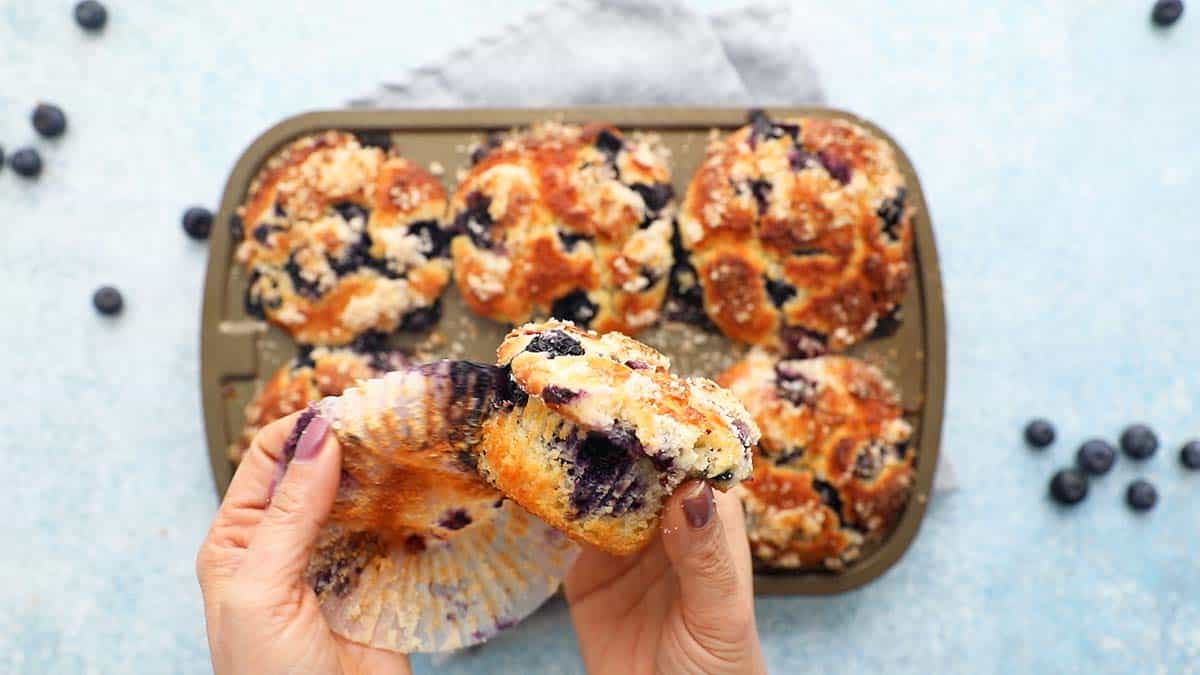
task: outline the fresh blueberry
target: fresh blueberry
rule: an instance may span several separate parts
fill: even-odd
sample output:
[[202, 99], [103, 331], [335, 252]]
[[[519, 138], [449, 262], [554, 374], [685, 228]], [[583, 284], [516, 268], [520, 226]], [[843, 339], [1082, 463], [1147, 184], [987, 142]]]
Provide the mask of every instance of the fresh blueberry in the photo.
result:
[[64, 112], [58, 106], [46, 103], [40, 103], [35, 107], [31, 116], [32, 124], [38, 134], [46, 138], [54, 138], [63, 134], [66, 130], [67, 122]]
[[1078, 466], [1089, 474], [1096, 476], [1106, 474], [1112, 467], [1116, 460], [1116, 451], [1110, 443], [1100, 439], [1093, 439], [1085, 442], [1078, 449], [1076, 458]]
[[9, 159], [9, 163], [13, 170], [21, 176], [28, 178], [35, 178], [41, 173], [43, 165], [40, 155], [34, 148], [22, 148], [15, 151]]
[[609, 157], [610, 162], [620, 152], [623, 146], [623, 142], [621, 138], [608, 129], [603, 129], [596, 135], [595, 142], [595, 147]]
[[83, 0], [75, 5], [74, 10], [74, 17], [79, 26], [89, 31], [97, 31], [101, 29], [105, 26], [107, 19], [107, 11], [104, 5], [94, 0]]
[[904, 213], [906, 194], [905, 188], [901, 187], [897, 191], [894, 197], [883, 201], [876, 213], [883, 222], [881, 230], [891, 241], [899, 241], [899, 236], [897, 229]]
[[775, 365], [776, 386], [777, 396], [797, 406], [809, 404], [815, 400], [819, 390], [818, 382], [806, 376], [794, 367], [787, 361], [781, 361]]
[[2, 146], [0, 146], [0, 170], [4, 169], [3, 168], [4, 162], [4, 150]]
[[577, 339], [560, 330], [550, 330], [536, 336], [528, 343], [525, 351], [536, 353], [549, 353], [551, 359], [555, 356], [580, 356], [585, 353], [583, 347]]
[[1184, 5], [1182, 0], [1157, 0], [1153, 6], [1152, 15], [1152, 20], [1155, 25], [1161, 27], [1169, 27], [1178, 21], [1181, 17], [1184, 11]]
[[1143, 479], [1136, 479], [1129, 484], [1126, 493], [1126, 502], [1133, 509], [1137, 511], [1145, 511], [1153, 508], [1156, 504], [1158, 497], [1157, 491], [1153, 484]]
[[102, 314], [108, 316], [112, 316], [121, 312], [123, 308], [123, 298], [120, 292], [115, 288], [111, 286], [102, 286], [94, 292], [92, 300], [95, 308]]
[[1032, 446], [1038, 448], [1043, 448], [1051, 444], [1055, 439], [1056, 434], [1054, 426], [1047, 420], [1038, 418], [1033, 420], [1028, 423], [1025, 429], [1024, 434], [1026, 441]]
[[213, 223], [213, 213], [207, 209], [202, 207], [194, 206], [185, 210], [181, 220], [183, 229], [189, 237], [198, 240], [203, 240], [209, 237]]
[[1088, 492], [1088, 478], [1084, 472], [1075, 468], [1066, 468], [1055, 473], [1050, 483], [1049, 491], [1052, 497], [1061, 504], [1068, 505], [1077, 503], [1084, 499]]
[[642, 183], [635, 183], [629, 187], [641, 195], [648, 211], [656, 213], [662, 210], [670, 201], [674, 195], [673, 185], [666, 183], [654, 183], [649, 185]]
[[550, 313], [554, 318], [571, 321], [580, 326], [588, 326], [597, 313], [597, 305], [591, 301], [586, 292], [581, 289], [577, 289], [557, 300], [551, 306]]
[[830, 483], [820, 479], [814, 478], [812, 484], [815, 492], [817, 492], [824, 504], [833, 510], [840, 520], [842, 519], [842, 502], [839, 494], [834, 486]]
[[270, 226], [266, 224], [258, 224], [252, 231], [252, 237], [262, 245], [266, 245], [268, 241], [271, 230]]
[[1200, 470], [1200, 440], [1191, 440], [1183, 445], [1180, 451], [1180, 460], [1183, 466], [1190, 470]]
[[788, 301], [795, 296], [797, 292], [796, 288], [787, 282], [768, 277], [764, 277], [767, 294], [776, 307], [781, 307]]
[[1152, 456], [1158, 450], [1158, 439], [1150, 428], [1141, 424], [1136, 424], [1128, 427], [1124, 430], [1120, 438], [1120, 444], [1123, 451], [1133, 459], [1143, 460]]

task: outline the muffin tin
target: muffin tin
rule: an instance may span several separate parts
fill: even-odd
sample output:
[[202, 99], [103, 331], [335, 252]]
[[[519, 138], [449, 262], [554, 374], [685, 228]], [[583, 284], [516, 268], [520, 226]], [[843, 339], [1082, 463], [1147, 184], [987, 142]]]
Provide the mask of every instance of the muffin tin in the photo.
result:
[[[284, 121], [259, 136], [239, 158], [227, 182], [211, 240], [202, 316], [201, 383], [209, 453], [216, 490], [223, 495], [235, 470], [226, 450], [241, 432], [243, 409], [259, 384], [296, 353], [296, 347], [283, 332], [246, 314], [243, 303], [247, 277], [235, 260], [229, 224], [259, 167], [273, 152], [299, 136], [327, 129], [390, 132], [403, 155], [435, 171], [439, 164], [444, 170], [438, 178], [452, 191], [458, 170], [467, 166], [469, 147], [487, 134], [548, 119], [578, 123], [604, 120], [624, 129], [657, 133], [671, 153], [672, 180], [678, 195], [682, 195], [714, 128], [723, 134], [746, 123], [745, 108], [576, 108], [359, 111], [355, 110], [308, 113]], [[902, 304], [902, 320], [894, 335], [863, 342], [847, 352], [877, 365], [900, 386], [907, 418], [913, 424], [918, 466], [909, 502], [896, 528], [878, 544], [864, 550], [860, 558], [839, 573], [755, 570], [755, 591], [761, 594], [832, 594], [858, 587], [881, 575], [905, 553], [920, 525], [931, 488], [939, 448], [945, 388], [946, 341], [941, 281], [928, 207], [912, 164], [892, 139], [875, 125], [844, 112], [825, 108], [781, 107], [767, 110], [775, 118], [798, 116], [842, 117], [865, 127], [893, 145], [914, 205], [914, 273]], [[471, 315], [452, 283], [444, 296], [442, 321], [429, 333], [396, 335], [394, 344], [428, 358], [467, 358], [489, 362], [509, 327]], [[684, 324], [666, 322], [640, 333], [637, 338], [669, 355], [674, 372], [714, 377], [745, 352], [722, 336]]]

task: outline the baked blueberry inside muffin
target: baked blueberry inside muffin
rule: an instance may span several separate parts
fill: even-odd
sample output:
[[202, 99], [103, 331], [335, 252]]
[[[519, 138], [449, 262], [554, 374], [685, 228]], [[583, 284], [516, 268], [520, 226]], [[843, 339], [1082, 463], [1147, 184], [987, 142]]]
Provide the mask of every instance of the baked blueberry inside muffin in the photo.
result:
[[299, 139], [270, 159], [252, 183], [246, 202], [238, 210], [238, 259], [248, 271], [247, 312], [276, 324], [302, 343], [332, 346], [347, 344], [365, 331], [424, 330], [436, 322], [439, 296], [449, 280], [449, 230], [442, 225], [447, 200], [441, 184], [420, 166], [393, 153], [391, 146], [380, 139], [332, 131]]
[[775, 121], [761, 111], [752, 111], [747, 125], [722, 138], [713, 138], [688, 188], [679, 217], [680, 245], [687, 254], [687, 265], [677, 265], [671, 307], [699, 307], [728, 337], [801, 357], [842, 349], [872, 334], [878, 323], [900, 303], [909, 275], [913, 209], [908, 205], [906, 185], [890, 145], [862, 127], [841, 119], [809, 117]]
[[672, 263], [671, 238], [675, 199], [664, 155], [654, 138], [636, 134], [627, 138], [613, 127], [597, 124], [584, 126], [543, 123], [522, 132], [493, 136], [472, 151], [473, 164], [462, 179], [452, 200], [453, 226], [457, 235], [452, 245], [456, 282], [469, 308], [477, 314], [504, 323], [521, 323], [535, 316], [551, 316], [603, 331], [638, 332], [658, 319]]
[[901, 516], [909, 495], [915, 458], [909, 444], [912, 434], [894, 387], [878, 369], [854, 358], [835, 356], [781, 361], [757, 349], [717, 379], [743, 402], [763, 432], [756, 451], [754, 479], [736, 489], [744, 504], [752, 550], [761, 561], [774, 567], [837, 569], [857, 556], [862, 542], [881, 539]]
[[759, 437], [754, 421], [731, 394], [702, 378], [683, 379], [668, 374], [669, 361], [657, 352], [619, 333], [596, 334], [565, 322], [551, 321], [527, 325], [512, 331], [498, 349], [498, 363], [508, 376], [498, 389], [496, 411], [484, 422], [477, 448], [479, 470], [494, 486], [531, 512], [572, 537], [620, 555], [638, 551], [655, 532], [664, 500], [686, 479], [699, 477], [724, 490], [750, 475], [750, 449]]

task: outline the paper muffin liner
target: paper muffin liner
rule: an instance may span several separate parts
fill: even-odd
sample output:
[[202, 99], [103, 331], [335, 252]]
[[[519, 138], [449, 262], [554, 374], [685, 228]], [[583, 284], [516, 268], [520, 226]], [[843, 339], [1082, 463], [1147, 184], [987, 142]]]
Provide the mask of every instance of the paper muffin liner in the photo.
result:
[[477, 473], [471, 447], [492, 404], [495, 383], [504, 374], [496, 367], [462, 361], [442, 361], [398, 370], [315, 404], [310, 413], [328, 419], [343, 451], [342, 479], [330, 517], [320, 536], [306, 575], [332, 629], [350, 640], [399, 652], [429, 652], [453, 650], [482, 642], [525, 617], [556, 591], [577, 551], [574, 544], [487, 485]]

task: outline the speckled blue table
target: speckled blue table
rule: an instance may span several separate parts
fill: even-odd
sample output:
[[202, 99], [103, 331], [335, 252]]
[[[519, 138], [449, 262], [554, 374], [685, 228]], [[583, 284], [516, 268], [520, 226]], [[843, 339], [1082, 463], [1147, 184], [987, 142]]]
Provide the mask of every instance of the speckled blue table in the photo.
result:
[[[942, 253], [950, 330], [950, 381], [943, 450], [955, 459], [962, 490], [934, 498], [921, 534], [902, 562], [876, 583], [837, 598], [761, 598], [757, 618], [774, 672], [981, 672], [1194, 673], [1200, 663], [1200, 474], [1185, 475], [1174, 458], [1179, 443], [1200, 433], [1200, 222], [1196, 214], [1200, 185], [1200, 16], [1187, 16], [1168, 34], [1149, 28], [1146, 1], [951, 3], [812, 2], [797, 11], [794, 29], [807, 37], [831, 103], [875, 119], [904, 144], [922, 176]], [[33, 139], [26, 115], [39, 98], [61, 103], [70, 117], [70, 131], [57, 143], [40, 142], [48, 167], [37, 183], [0, 171], [0, 372], [8, 397], [0, 412], [0, 479], [5, 495], [0, 543], [0, 672], [201, 672], [208, 668], [193, 556], [215, 506], [203, 440], [197, 378], [198, 315], [206, 249], [181, 236], [177, 218], [184, 205], [215, 202], [229, 166], [251, 138], [278, 119], [305, 109], [330, 107], [499, 26], [539, 3], [333, 2], [111, 1], [111, 24], [101, 38], [86, 37], [71, 23], [68, 0], [0, 2], [0, 142], [8, 151]], [[1167, 451], [1142, 466], [1123, 460], [1082, 505], [1067, 513], [1044, 498], [1049, 473], [1088, 435], [1114, 436], [1130, 420], [1146, 420], [1161, 432]], [[468, 672], [575, 672], [580, 669], [563, 605], [552, 603], [532, 619], [474, 653], [416, 668]], [[1122, 504], [1123, 485], [1137, 473], [1156, 480], [1163, 498], [1155, 513], [1135, 517]], [[1038, 456], [1021, 446], [1020, 426], [1034, 413], [1057, 420], [1061, 443]], [[115, 322], [94, 315], [89, 293], [106, 281], [125, 290], [128, 310]]]

